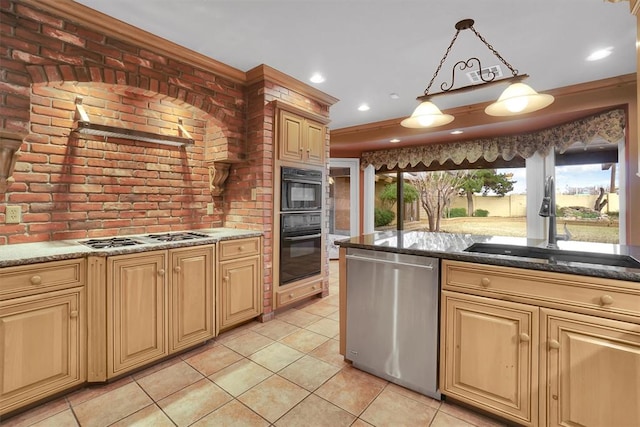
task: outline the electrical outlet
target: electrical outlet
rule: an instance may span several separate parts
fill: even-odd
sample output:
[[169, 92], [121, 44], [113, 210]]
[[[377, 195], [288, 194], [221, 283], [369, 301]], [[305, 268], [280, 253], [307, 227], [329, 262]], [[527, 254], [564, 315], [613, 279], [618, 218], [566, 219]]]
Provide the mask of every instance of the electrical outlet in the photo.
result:
[[257, 201], [257, 190], [256, 188], [252, 188], [251, 191], [251, 200], [255, 201], [256, 199]]
[[207, 214], [210, 215], [214, 213], [214, 203], [207, 203]]
[[6, 208], [5, 219], [5, 223], [8, 224], [17, 224], [21, 222], [21, 206], [7, 206]]

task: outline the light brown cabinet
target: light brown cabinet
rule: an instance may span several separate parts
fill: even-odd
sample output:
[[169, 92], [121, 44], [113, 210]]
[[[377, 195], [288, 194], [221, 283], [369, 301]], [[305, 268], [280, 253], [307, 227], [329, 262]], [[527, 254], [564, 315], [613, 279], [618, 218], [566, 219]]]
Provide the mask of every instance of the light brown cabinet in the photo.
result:
[[[640, 425], [640, 377], [637, 372], [640, 361], [640, 289], [636, 283], [614, 280], [451, 261], [442, 261], [441, 381], [441, 391], [445, 394], [523, 425], [542, 426], [579, 425], [583, 426]], [[487, 379], [490, 374], [496, 375], [491, 381]], [[528, 404], [530, 416], [525, 415]]]
[[538, 372], [537, 356], [538, 340], [538, 307], [443, 291], [442, 297], [446, 328], [441, 338], [441, 357], [443, 364], [441, 391], [446, 395], [487, 407], [496, 413], [525, 425], [537, 425], [537, 394], [531, 392]]
[[214, 245], [201, 246], [114, 256], [108, 258], [106, 272], [107, 377], [111, 378], [147, 364], [175, 352], [208, 340], [214, 336]]
[[86, 333], [84, 260], [69, 260], [0, 269], [0, 411], [1, 415], [83, 383], [86, 379]]
[[219, 329], [223, 330], [258, 316], [262, 313], [262, 279], [260, 250], [261, 246], [261, 238], [252, 238], [224, 241], [219, 244], [218, 291], [218, 321]]
[[168, 294], [166, 272], [166, 251], [155, 251], [140, 254], [112, 256], [107, 259], [107, 361], [108, 377], [116, 376], [160, 358], [168, 354], [167, 336], [168, 320]]
[[169, 323], [171, 327], [169, 352], [172, 353], [205, 341], [213, 337], [215, 329], [214, 322], [214, 312], [215, 308], [214, 299], [214, 251], [212, 246], [198, 246], [169, 250], [171, 275], [169, 286], [171, 294], [170, 299]]
[[326, 131], [326, 127], [322, 124], [286, 110], [280, 110], [279, 117], [279, 135], [278, 139], [279, 151], [279, 159], [284, 161], [301, 162], [309, 164], [324, 165], [325, 161], [325, 150], [326, 142], [325, 137]]
[[554, 310], [541, 309], [544, 328], [542, 341], [547, 344], [541, 350], [542, 383], [540, 389], [546, 389], [547, 426], [640, 426], [640, 325]]

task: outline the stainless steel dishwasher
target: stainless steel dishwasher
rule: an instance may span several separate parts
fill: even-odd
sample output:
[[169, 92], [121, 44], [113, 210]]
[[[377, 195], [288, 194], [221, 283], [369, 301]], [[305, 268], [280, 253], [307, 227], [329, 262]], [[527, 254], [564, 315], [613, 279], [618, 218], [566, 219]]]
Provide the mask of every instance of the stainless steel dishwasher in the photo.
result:
[[439, 307], [438, 260], [434, 258], [370, 250], [347, 248], [347, 313], [346, 356], [357, 368], [434, 398], [440, 399], [438, 384], [438, 329]]

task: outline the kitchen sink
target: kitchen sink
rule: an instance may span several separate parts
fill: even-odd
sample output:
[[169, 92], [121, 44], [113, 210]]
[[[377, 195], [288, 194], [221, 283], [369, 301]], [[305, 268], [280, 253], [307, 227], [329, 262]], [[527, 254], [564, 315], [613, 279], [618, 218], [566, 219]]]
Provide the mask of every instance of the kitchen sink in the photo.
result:
[[470, 252], [510, 256], [543, 259], [547, 260], [551, 263], [560, 262], [576, 262], [619, 267], [636, 268], [640, 268], [640, 261], [628, 255], [595, 253], [591, 252], [574, 251], [570, 251], [558, 249], [490, 243], [475, 243], [464, 250]]

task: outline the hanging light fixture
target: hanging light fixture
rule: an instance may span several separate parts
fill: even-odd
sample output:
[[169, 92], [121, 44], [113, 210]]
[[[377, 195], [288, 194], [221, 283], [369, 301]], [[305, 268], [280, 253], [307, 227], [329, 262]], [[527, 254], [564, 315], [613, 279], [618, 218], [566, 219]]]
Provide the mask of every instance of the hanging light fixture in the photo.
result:
[[[523, 74], [518, 74], [518, 70], [514, 69], [473, 27], [474, 19], [465, 19], [455, 23], [456, 32], [427, 87], [423, 95], [416, 98], [420, 103], [411, 116], [401, 122], [402, 126], [410, 128], [424, 128], [441, 126], [453, 122], [454, 116], [447, 114], [443, 114], [437, 106], [430, 101], [432, 97], [448, 93], [461, 92], [475, 89], [479, 87], [507, 81], [512, 82], [503, 92], [497, 101], [486, 107], [485, 113], [494, 116], [509, 116], [528, 113], [539, 110], [548, 106], [554, 101], [553, 96], [546, 94], [540, 94], [521, 81], [530, 76]], [[472, 57], [464, 61], [459, 61], [453, 66], [451, 83], [443, 82], [440, 86], [441, 92], [433, 94], [429, 92], [436, 78], [455, 42], [461, 30], [470, 29], [482, 42], [512, 73], [511, 77], [496, 79], [496, 73], [490, 69], [483, 69], [480, 60], [476, 57]], [[466, 86], [454, 89], [456, 68], [461, 71], [472, 68], [477, 64], [478, 69], [477, 73], [481, 83]]]

